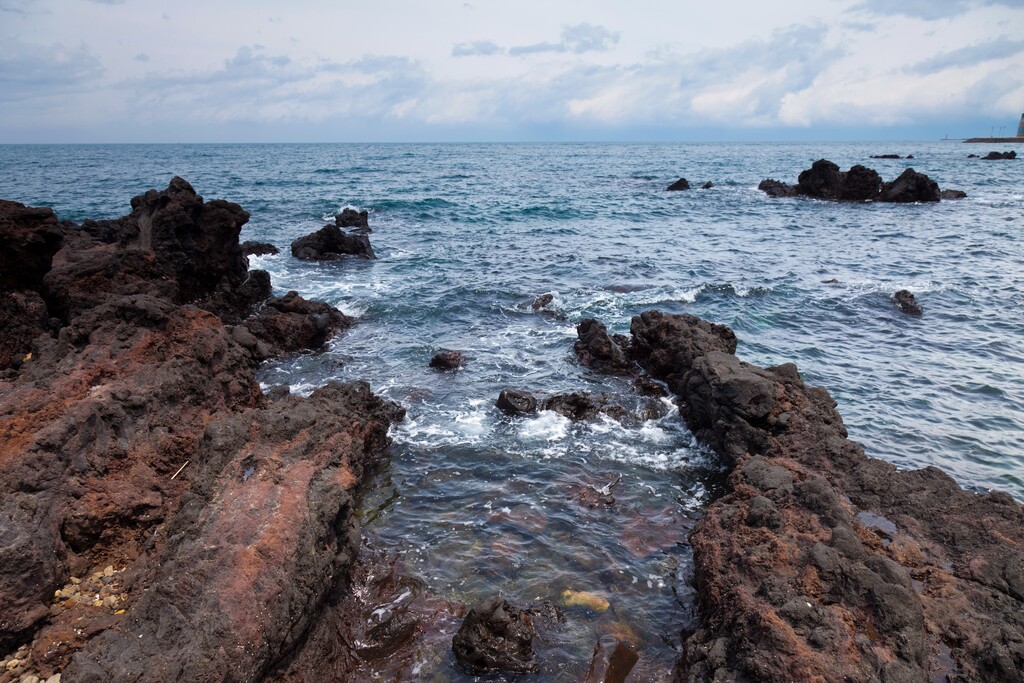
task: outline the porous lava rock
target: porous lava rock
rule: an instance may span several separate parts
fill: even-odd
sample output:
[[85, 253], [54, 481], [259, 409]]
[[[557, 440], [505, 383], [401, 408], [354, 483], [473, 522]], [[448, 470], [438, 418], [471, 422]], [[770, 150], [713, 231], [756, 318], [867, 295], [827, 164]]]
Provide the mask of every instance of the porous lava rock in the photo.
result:
[[273, 244], [255, 241], [246, 241], [241, 244], [242, 253], [246, 256], [255, 255], [257, 256], [280, 254], [280, 250]]
[[[756, 680], [761, 681], [865, 681], [984, 680], [1021, 681], [1024, 664], [1024, 552], [1017, 539], [1024, 537], [1024, 507], [1003, 493], [978, 494], [965, 491], [936, 467], [906, 471], [868, 456], [849, 438], [833, 399], [825, 389], [807, 386], [793, 364], [762, 368], [743, 362], [727, 350], [675, 353], [705, 335], [707, 322], [680, 316], [675, 333], [649, 337], [647, 355], [679, 360], [659, 374], [671, 376], [684, 419], [700, 441], [712, 446], [730, 472], [727, 493], [710, 505], [690, 536], [701, 623], [686, 633], [674, 677], [680, 681]], [[633, 349], [642, 347], [634, 334]]]
[[63, 244], [63, 237], [56, 216], [51, 209], [31, 207], [12, 201], [0, 200], [0, 244], [4, 245], [0, 252], [0, 291], [38, 290], [42, 284], [43, 277], [49, 271], [53, 257]]
[[819, 158], [810, 168], [800, 172], [797, 185], [792, 186], [770, 179], [762, 181], [758, 186], [760, 190], [773, 197], [804, 196], [833, 201], [871, 201], [903, 203], [940, 201], [940, 194], [937, 184], [925, 175], [907, 168], [893, 182], [883, 182], [877, 171], [857, 164], [844, 173], [834, 162]]
[[429, 367], [440, 370], [447, 371], [453, 371], [462, 367], [465, 363], [465, 357], [460, 352], [451, 350], [443, 350], [436, 353], [431, 359], [429, 363]]
[[696, 359], [712, 351], [735, 352], [737, 341], [733, 331], [724, 325], [714, 324], [688, 314], [666, 314], [659, 311], [647, 311], [632, 319], [630, 328], [632, 337], [631, 352], [634, 359], [653, 377], [666, 382], [672, 391], [680, 393], [686, 373]]
[[578, 339], [573, 346], [580, 362], [584, 365], [600, 372], [616, 374], [631, 374], [632, 366], [628, 353], [628, 339], [621, 335], [610, 335], [603, 324], [593, 319], [588, 318], [581, 321], [577, 326]]
[[352, 256], [367, 259], [376, 258], [367, 235], [343, 232], [337, 225], [327, 225], [315, 233], [299, 238], [292, 242], [291, 249], [292, 255], [301, 260], [336, 261]]
[[470, 675], [486, 675], [504, 671], [524, 673], [535, 670], [539, 664], [533, 648], [533, 641], [536, 631], [527, 612], [510, 604], [498, 595], [481, 601], [470, 609], [452, 642], [452, 649], [460, 666]]
[[796, 188], [783, 182], [772, 179], [765, 179], [758, 184], [758, 189], [771, 197], [792, 197], [796, 196], [797, 192]]
[[[247, 279], [260, 291], [270, 279], [248, 271], [236, 237], [248, 214], [231, 202], [204, 202], [185, 181], [176, 178], [167, 190], [134, 198], [132, 214], [116, 220], [57, 225], [64, 239], [47, 272], [29, 278], [36, 288], [13, 293], [18, 308], [47, 328], [31, 342], [31, 356], [0, 378], [0, 651], [29, 643], [35, 674], [44, 679], [59, 671], [67, 681], [152, 680], [260, 680], [300, 645], [331, 599], [341, 593], [360, 543], [353, 500], [367, 470], [388, 445], [387, 431], [404, 411], [374, 395], [365, 383], [329, 384], [306, 398], [285, 393], [268, 402], [254, 376], [259, 362], [274, 352], [309, 341], [268, 344], [243, 325], [226, 325], [217, 294], [245, 292]], [[99, 605], [68, 598], [75, 577], [94, 575], [96, 567], [115, 573], [122, 592]], [[315, 335], [295, 335], [305, 340], [323, 335], [321, 304], [286, 295], [263, 310], [305, 319]], [[36, 212], [44, 236], [54, 229], [48, 213]]]
[[366, 210], [360, 211], [350, 208], [345, 208], [335, 218], [335, 224], [340, 228], [356, 228], [369, 229], [368, 214]]
[[622, 406], [615, 403], [613, 397], [604, 393], [580, 392], [571, 392], [564, 394], [559, 394], [545, 399], [542, 404], [544, 410], [553, 411], [571, 420], [577, 421], [593, 419], [601, 415], [606, 415], [620, 420], [627, 417], [628, 411]]
[[940, 202], [941, 196], [937, 183], [924, 174], [917, 172], [911, 168], [905, 170], [893, 181], [883, 185], [878, 200], [884, 202], [904, 203], [923, 202]]
[[258, 340], [267, 345], [266, 357], [292, 352], [318, 349], [332, 337], [352, 325], [352, 319], [345, 315], [335, 307], [320, 301], [303, 299], [296, 291], [291, 291], [283, 296], [270, 298], [261, 310], [243, 323], [244, 328]]
[[893, 299], [899, 309], [905, 314], [913, 316], [921, 316], [923, 313], [923, 309], [911, 291], [905, 290], [899, 290], [893, 294]]

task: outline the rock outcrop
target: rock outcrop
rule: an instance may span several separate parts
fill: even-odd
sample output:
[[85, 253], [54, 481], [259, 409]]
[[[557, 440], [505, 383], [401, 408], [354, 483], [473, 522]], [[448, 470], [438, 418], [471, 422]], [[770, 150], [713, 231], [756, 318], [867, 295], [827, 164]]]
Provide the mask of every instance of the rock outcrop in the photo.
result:
[[275, 245], [268, 243], [253, 241], [247, 241], [240, 244], [243, 254], [246, 256], [254, 255], [258, 256], [267, 255], [275, 255], [281, 252]]
[[[47, 211], [0, 204], [0, 227], [35, 219], [39, 238], [4, 231], [2, 238], [37, 249], [34, 265], [18, 276], [21, 292], [2, 292], [32, 325], [46, 325], [30, 342], [31, 351], [0, 376], [0, 600], [0, 650], [29, 643], [36, 674], [44, 678], [62, 670], [67, 681], [148, 680], [258, 680], [298, 645], [331, 596], [340, 591], [359, 544], [353, 499], [365, 471], [387, 445], [387, 430], [403, 411], [373, 395], [364, 383], [331, 384], [304, 398], [283, 394], [268, 402], [254, 376], [259, 361], [278, 352], [320, 344], [344, 317], [331, 307], [293, 295], [270, 300], [254, 319], [247, 311], [269, 287], [269, 276], [248, 272], [237, 235], [249, 214], [232, 202], [203, 201], [186, 182], [176, 177], [165, 192], [151, 191], [132, 200], [133, 213], [118, 220], [61, 224]], [[97, 568], [122, 591], [92, 603], [81, 600], [71, 578], [94, 575]]]
[[650, 312], [634, 319], [633, 355], [641, 366], [666, 379], [677, 394], [685, 421], [701, 441], [711, 445], [731, 471], [728, 494], [713, 503], [690, 535], [701, 618], [699, 628], [684, 634], [684, 649], [676, 669], [677, 680], [837, 681], [1024, 680], [1024, 507], [1003, 493], [970, 494], [935, 467], [903, 472], [883, 461], [867, 457], [861, 447], [849, 440], [835, 402], [825, 389], [806, 386], [793, 364], [763, 369], [740, 361], [728, 348], [732, 335], [696, 318]]
[[629, 340], [621, 335], [609, 335], [606, 327], [602, 323], [590, 318], [581, 321], [577, 326], [578, 339], [575, 343], [574, 348], [578, 358], [582, 364], [598, 371], [617, 374], [630, 374], [632, 370], [632, 364], [627, 353]]
[[681, 191], [690, 189], [690, 185], [686, 178], [680, 178], [674, 182], [667, 187], [665, 191]]
[[465, 364], [465, 358], [463, 354], [457, 351], [449, 350], [443, 350], [436, 353], [431, 359], [429, 363], [429, 367], [440, 370], [447, 371], [452, 371], [457, 370]]
[[1016, 159], [1017, 155], [1016, 151], [1011, 150], [1011, 151], [1002, 152], [994, 151], [989, 152], [986, 156], [980, 158], [984, 160], [1011, 160]]
[[855, 165], [845, 172], [841, 171], [837, 165], [825, 159], [820, 159], [812, 164], [811, 168], [800, 173], [797, 185], [791, 186], [768, 178], [759, 184], [759, 189], [772, 197], [784, 197], [803, 196], [836, 201], [872, 201], [902, 203], [939, 201], [941, 197], [937, 184], [925, 175], [908, 168], [892, 182], [883, 182], [877, 172], [861, 165]]
[[[300, 260], [337, 261], [352, 257], [367, 259], [376, 259], [367, 234], [369, 230], [367, 211], [357, 212], [352, 209], [346, 209], [336, 216], [335, 224], [330, 224], [313, 233], [297, 239], [291, 243], [291, 254]], [[345, 228], [353, 228], [346, 232]]]
[[921, 316], [923, 313], [923, 309], [911, 291], [905, 290], [899, 290], [893, 294], [893, 299], [899, 309], [904, 313], [913, 316]]

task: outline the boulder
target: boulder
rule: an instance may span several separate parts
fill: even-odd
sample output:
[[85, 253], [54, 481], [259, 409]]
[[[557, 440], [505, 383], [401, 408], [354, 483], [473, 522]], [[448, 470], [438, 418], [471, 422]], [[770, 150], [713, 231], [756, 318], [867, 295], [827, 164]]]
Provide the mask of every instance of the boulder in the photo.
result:
[[897, 154], [882, 154], [880, 155], [872, 155], [868, 158], [875, 159], [901, 159], [901, 156]]
[[701, 188], [706, 190], [714, 187], [714, 183], [711, 181], [707, 181]]
[[327, 225], [315, 233], [299, 238], [292, 242], [291, 249], [292, 255], [301, 260], [336, 261], [352, 256], [367, 259], [376, 258], [367, 236], [363, 234], [349, 233], [344, 232], [336, 225]]
[[688, 182], [685, 178], [681, 178], [669, 185], [666, 189], [668, 191], [676, 191], [689, 190], [690, 186]]
[[62, 246], [63, 238], [56, 216], [51, 209], [31, 207], [12, 201], [0, 200], [0, 245], [4, 245], [0, 252], [0, 291], [39, 290], [42, 285], [45, 274], [50, 270], [53, 257]]
[[543, 410], [553, 411], [575, 421], [592, 419], [603, 414], [618, 419], [625, 418], [628, 414], [625, 408], [612, 402], [612, 398], [608, 395], [603, 393], [577, 392], [555, 395], [543, 401]]
[[465, 357], [459, 351], [443, 350], [435, 354], [431, 359], [429, 363], [429, 367], [440, 370], [447, 371], [453, 371], [461, 368], [465, 363]]
[[812, 167], [800, 173], [796, 188], [798, 194], [824, 199], [839, 199], [842, 193], [844, 181], [844, 175], [836, 164], [823, 158], [812, 163]]
[[759, 182], [758, 189], [762, 191], [771, 197], [791, 197], [796, 196], [797, 192], [796, 188], [780, 181], [769, 179]]
[[918, 173], [913, 168], [908, 168], [892, 182], [883, 184], [879, 201], [901, 203], [924, 202], [935, 202], [940, 200], [940, 191], [937, 183], [924, 174]]
[[518, 390], [505, 388], [501, 391], [496, 402], [497, 407], [507, 414], [514, 416], [532, 414], [537, 411], [538, 403], [536, 398], [530, 393]]
[[275, 255], [281, 252], [274, 244], [255, 241], [246, 241], [241, 244], [242, 251], [245, 256], [256, 255], [256, 256], [269, 255]]
[[1016, 159], [1017, 155], [1016, 151], [1011, 150], [1011, 151], [1002, 152], [994, 151], [989, 152], [986, 156], [980, 158], [984, 160], [1011, 160]]
[[905, 314], [913, 316], [921, 316], [923, 313], [923, 309], [914, 296], [910, 291], [904, 289], [898, 291], [893, 294], [893, 299], [899, 309]]
[[587, 673], [583, 679], [584, 683], [624, 683], [639, 659], [639, 653], [632, 645], [616, 640], [614, 647], [605, 647], [599, 639], [595, 647], [591, 663]]
[[532, 643], [536, 632], [527, 612], [511, 605], [498, 595], [484, 600], [471, 608], [452, 641], [452, 649], [460, 666], [470, 675], [487, 675], [504, 671], [523, 673], [534, 671], [539, 665]]
[[877, 172], [861, 165], [855, 165], [843, 175], [843, 184], [839, 194], [838, 199], [845, 201], [865, 201], [875, 199], [879, 194], [882, 184], [882, 180]]
[[537, 296], [531, 304], [531, 308], [535, 311], [543, 309], [550, 305], [553, 300], [553, 293], [547, 293], [542, 295]]
[[955, 200], [962, 199], [967, 197], [967, 193], [963, 191], [954, 189], [945, 189], [940, 191], [940, 200]]
[[264, 343], [269, 354], [273, 356], [292, 352], [319, 349], [333, 336], [352, 325], [352, 320], [336, 308], [323, 302], [305, 299], [293, 290], [285, 295], [269, 299], [264, 308], [255, 315], [244, 321], [243, 326], [258, 340]]
[[631, 374], [633, 370], [628, 354], [628, 339], [620, 335], [609, 335], [605, 326], [594, 319], [584, 319], [577, 326], [578, 339], [574, 345], [577, 356], [582, 364], [598, 371], [613, 374]]
[[335, 224], [340, 228], [358, 228], [369, 229], [368, 216], [368, 211], [359, 211], [349, 208], [345, 208], [335, 218]]
[[732, 353], [736, 350], [736, 337], [728, 327], [712, 323], [688, 314], [665, 314], [658, 311], [647, 311], [632, 319], [630, 328], [632, 336], [631, 353], [636, 362], [655, 378], [666, 382], [671, 390], [679, 393], [683, 381], [696, 359], [713, 351]]

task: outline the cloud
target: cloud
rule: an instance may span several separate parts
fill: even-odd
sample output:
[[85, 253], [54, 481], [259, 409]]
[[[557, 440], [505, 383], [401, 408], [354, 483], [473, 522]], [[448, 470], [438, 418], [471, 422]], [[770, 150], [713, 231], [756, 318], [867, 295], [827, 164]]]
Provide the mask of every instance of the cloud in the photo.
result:
[[515, 56], [542, 53], [570, 53], [581, 54], [589, 52], [608, 51], [619, 41], [620, 36], [619, 32], [613, 32], [602, 26], [583, 23], [577, 25], [564, 27], [561, 33], [561, 40], [557, 43], [545, 42], [522, 46], [516, 46], [508, 48], [508, 54]]
[[150, 62], [150, 57], [145, 53], [139, 53], [134, 56], [134, 61], [143, 62]]
[[865, 11], [873, 14], [885, 16], [899, 15], [928, 20], [947, 19], [981, 7], [1000, 6], [1010, 8], [1020, 8], [1021, 4], [1020, 0], [901, 0], [897, 3], [890, 0], [865, 0], [852, 8], [853, 11]]
[[47, 45], [26, 44], [15, 39], [5, 44], [0, 55], [0, 100], [11, 101], [27, 100], [42, 94], [49, 95], [80, 88], [98, 80], [104, 73], [103, 65], [84, 42], [75, 47], [61, 44]]
[[490, 41], [474, 41], [461, 43], [454, 45], [451, 53], [453, 57], [474, 56], [488, 56], [505, 53], [504, 48]]
[[951, 68], [970, 67], [984, 62], [1012, 57], [1024, 52], [1024, 40], [1013, 40], [1006, 37], [1003, 37], [983, 43], [978, 43], [954, 50], [941, 53], [932, 57], [905, 68], [905, 72], [924, 75], [936, 73]]

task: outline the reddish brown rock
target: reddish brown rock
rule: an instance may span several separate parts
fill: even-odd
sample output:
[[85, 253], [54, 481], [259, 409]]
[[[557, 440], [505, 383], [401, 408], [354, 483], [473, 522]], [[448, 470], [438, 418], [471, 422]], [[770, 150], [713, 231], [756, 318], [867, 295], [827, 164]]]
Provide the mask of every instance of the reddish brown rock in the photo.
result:
[[304, 350], [315, 350], [321, 347], [334, 335], [351, 326], [352, 320], [334, 307], [322, 302], [304, 299], [296, 292], [292, 291], [283, 296], [269, 299], [263, 309], [243, 323], [245, 328], [268, 347], [268, 351], [261, 352], [269, 356]]

